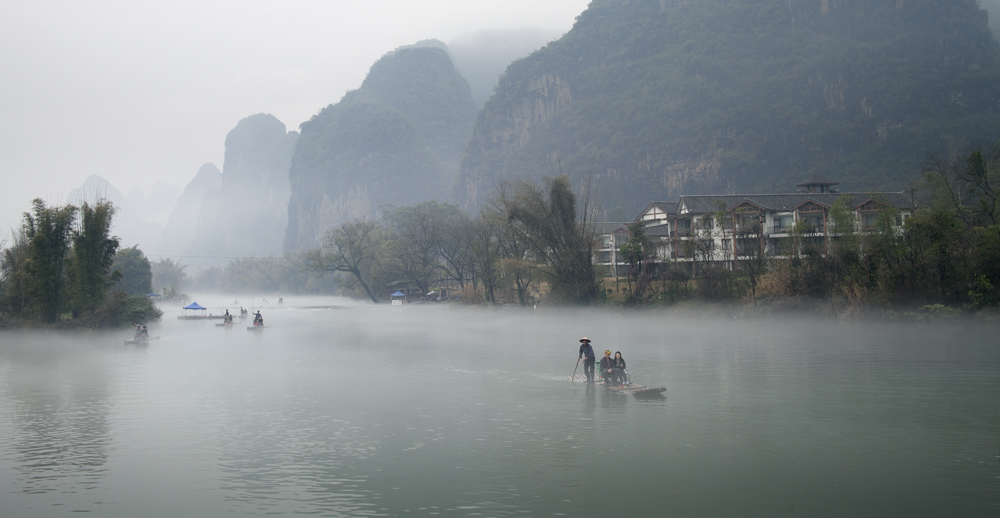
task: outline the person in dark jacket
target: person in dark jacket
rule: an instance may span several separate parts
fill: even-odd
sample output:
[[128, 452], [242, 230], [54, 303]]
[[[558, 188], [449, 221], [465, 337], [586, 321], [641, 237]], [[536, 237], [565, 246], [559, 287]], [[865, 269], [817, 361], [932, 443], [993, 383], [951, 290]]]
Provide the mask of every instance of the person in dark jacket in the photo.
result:
[[596, 360], [594, 352], [590, 344], [590, 338], [584, 337], [580, 339], [581, 344], [579, 350], [579, 358], [584, 358], [584, 372], [588, 382], [593, 382], [594, 378], [595, 362]]
[[601, 377], [605, 383], [612, 383], [614, 378], [613, 379], [614, 370], [610, 350], [605, 350], [604, 355], [600, 361], [600, 373]]
[[626, 363], [621, 354], [620, 351], [616, 351], [613, 359], [612, 360], [613, 377], [616, 379], [618, 384], [623, 385], [627, 383]]

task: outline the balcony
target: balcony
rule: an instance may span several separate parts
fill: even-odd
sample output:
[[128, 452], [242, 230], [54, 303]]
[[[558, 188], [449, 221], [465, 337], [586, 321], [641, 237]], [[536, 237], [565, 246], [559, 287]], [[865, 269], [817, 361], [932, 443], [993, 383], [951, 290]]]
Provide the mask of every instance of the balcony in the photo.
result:
[[803, 228], [803, 234], [824, 234], [825, 230], [824, 224], [820, 223], [815, 225], [805, 225]]
[[754, 223], [752, 224], [738, 225], [735, 233], [742, 236], [755, 235], [760, 235], [762, 230], [761, 224]]
[[794, 227], [789, 225], [784, 225], [776, 224], [770, 228], [770, 234], [790, 234]]

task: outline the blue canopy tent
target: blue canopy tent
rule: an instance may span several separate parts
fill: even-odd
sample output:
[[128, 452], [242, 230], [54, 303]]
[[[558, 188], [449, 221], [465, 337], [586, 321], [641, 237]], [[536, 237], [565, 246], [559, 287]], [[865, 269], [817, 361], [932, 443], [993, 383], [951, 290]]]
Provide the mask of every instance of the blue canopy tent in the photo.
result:
[[[205, 314], [206, 307], [200, 305], [196, 302], [192, 302], [191, 304], [182, 307], [182, 314], [177, 317], [178, 319], [187, 320], [197, 320], [218, 319], [222, 319], [224, 315]], [[198, 314], [189, 314], [188, 311], [202, 312]]]
[[184, 319], [199, 319], [203, 317], [203, 315], [193, 316], [189, 316], [187, 312], [189, 310], [194, 310], [205, 311], [207, 308], [204, 307], [193, 301], [192, 303], [182, 308], [182, 315], [177, 318]]
[[396, 291], [395, 293], [391, 294], [391, 305], [401, 305], [405, 300], [406, 294], [400, 291]]

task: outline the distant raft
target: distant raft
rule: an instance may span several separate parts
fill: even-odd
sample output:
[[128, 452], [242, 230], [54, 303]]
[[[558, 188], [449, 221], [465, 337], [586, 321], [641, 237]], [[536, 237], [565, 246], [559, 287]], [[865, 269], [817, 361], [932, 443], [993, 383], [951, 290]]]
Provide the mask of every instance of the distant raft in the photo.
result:
[[[608, 384], [600, 381], [593, 382], [599, 384], [609, 390], [624, 394], [630, 394], [639, 397], [663, 397], [663, 393], [666, 391], [666, 387], [648, 387], [632, 383], [625, 385]], [[586, 383], [587, 379], [585, 375], [577, 374], [572, 377], [572, 381]]]
[[136, 338], [129, 340], [123, 340], [124, 344], [129, 345], [143, 345], [148, 344], [149, 341], [155, 340], [159, 340], [161, 336], [149, 336], [151, 337]]

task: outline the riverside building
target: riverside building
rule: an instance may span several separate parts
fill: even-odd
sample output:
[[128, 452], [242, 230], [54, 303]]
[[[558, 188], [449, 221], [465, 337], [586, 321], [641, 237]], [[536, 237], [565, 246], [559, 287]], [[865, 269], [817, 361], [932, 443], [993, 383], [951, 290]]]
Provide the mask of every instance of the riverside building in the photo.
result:
[[[734, 270], [745, 268], [753, 261], [784, 259], [807, 254], [825, 254], [832, 242], [846, 235], [879, 231], [900, 231], [904, 222], [914, 211], [912, 197], [902, 192], [836, 192], [837, 182], [818, 176], [797, 185], [798, 192], [781, 194], [717, 195], [682, 195], [677, 202], [651, 202], [632, 222], [642, 223], [651, 244], [655, 246], [655, 261], [662, 265], [667, 263], [696, 277], [704, 266], [719, 266]], [[596, 229], [600, 237], [594, 263], [606, 266], [611, 275], [622, 275], [626, 272], [619, 250], [628, 239], [628, 223], [606, 223]]]

